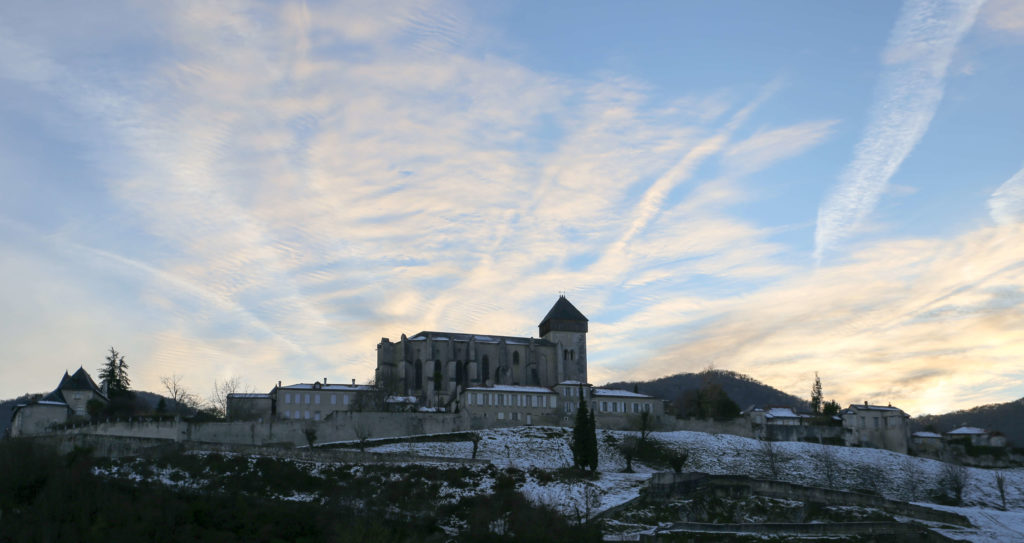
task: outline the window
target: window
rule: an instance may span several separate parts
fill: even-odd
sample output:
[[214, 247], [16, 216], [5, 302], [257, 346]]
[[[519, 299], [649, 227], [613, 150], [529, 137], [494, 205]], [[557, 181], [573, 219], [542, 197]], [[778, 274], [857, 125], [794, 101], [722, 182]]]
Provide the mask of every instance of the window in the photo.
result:
[[[310, 404], [310, 394], [305, 394], [305, 404]], [[305, 417], [308, 418], [308, 417], [309, 416]]]
[[514, 351], [512, 354], [512, 361], [513, 365], [519, 365], [520, 361], [519, 351]]
[[606, 401], [602, 401], [601, 404], [601, 411], [605, 412], [608, 411], [608, 406]]
[[504, 413], [499, 411], [497, 414], [497, 418], [500, 420], [503, 420], [504, 418]]
[[632, 405], [633, 414], [634, 413], [639, 413], [640, 409], [639, 408], [639, 404], [634, 402]]
[[487, 355], [483, 355], [482, 360], [482, 368], [480, 376], [481, 380], [485, 380], [489, 378], [490, 368], [489, 359]]
[[[550, 399], [551, 403], [550, 407], [553, 408], [557, 407], [556, 404], [556, 399], [555, 397], [551, 397]], [[547, 398], [549, 397], [545, 397], [545, 400], [549, 399]], [[547, 405], [544, 406], [547, 407]]]
[[320, 421], [321, 413], [320, 411], [316, 411], [314, 414], [314, 420]]
[[304, 413], [304, 417], [305, 419], [309, 419], [310, 417], [310, 411], [306, 410]]
[[415, 389], [422, 389], [423, 373], [423, 366], [421, 360], [418, 359], [415, 361], [414, 368], [415, 375], [414, 380], [414, 385], [413, 385]]
[[535, 408], [538, 407], [538, 396], [534, 395], [531, 400], [532, 406], [533, 407]]
[[286, 393], [285, 396], [285, 404], [290, 404], [291, 402], [291, 395], [290, 393]]
[[644, 412], [650, 412], [651, 405], [648, 403], [644, 403]]
[[342, 396], [343, 401], [343, 405], [347, 406], [350, 402], [350, 398], [348, 394], [346, 394]]
[[879, 418], [877, 417], [873, 417], [874, 423], [874, 428], [877, 429], [879, 428]]
[[337, 399], [335, 394], [332, 394], [331, 397], [331, 403], [332, 405], [336, 405], [337, 401], [336, 401]]
[[314, 404], [320, 404], [320, 394], [318, 394], [314, 397], [315, 401]]

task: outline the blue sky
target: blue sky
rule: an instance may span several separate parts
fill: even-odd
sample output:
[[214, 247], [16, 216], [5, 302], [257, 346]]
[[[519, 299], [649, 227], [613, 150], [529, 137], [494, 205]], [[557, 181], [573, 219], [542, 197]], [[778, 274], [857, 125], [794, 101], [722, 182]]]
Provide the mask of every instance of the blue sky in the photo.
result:
[[0, 398], [53, 388], [65, 369], [96, 369], [111, 344], [127, 355], [136, 388], [159, 390], [159, 377], [177, 374], [198, 394], [207, 394], [214, 380], [237, 377], [256, 390], [278, 382], [371, 378], [377, 341], [427, 329], [530, 336], [561, 290], [590, 318], [590, 381], [643, 379], [713, 367], [738, 371], [806, 397], [816, 371], [828, 395], [842, 402], [894, 402], [915, 415], [1024, 397], [1024, 132], [1023, 115], [1024, 4], [1013, 1], [910, 2], [574, 2], [216, 3], [7, 3], [0, 7], [0, 319]]

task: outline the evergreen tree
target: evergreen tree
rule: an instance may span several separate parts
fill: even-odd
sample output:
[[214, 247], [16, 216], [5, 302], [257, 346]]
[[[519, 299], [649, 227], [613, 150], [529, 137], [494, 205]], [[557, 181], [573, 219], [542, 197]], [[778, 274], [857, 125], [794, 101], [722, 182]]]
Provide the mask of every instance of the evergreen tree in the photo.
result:
[[810, 401], [813, 413], [818, 414], [822, 414], [823, 402], [823, 394], [821, 381], [816, 371], [815, 373], [815, 379], [812, 388], [811, 400]]
[[571, 444], [574, 466], [580, 469], [586, 468], [589, 464], [587, 456], [589, 450], [589, 446], [587, 440], [589, 421], [588, 410], [581, 385], [578, 390], [579, 394], [579, 402], [576, 414]]
[[98, 375], [102, 384], [106, 385], [108, 397], [113, 398], [119, 396], [130, 396], [129, 389], [130, 381], [127, 375], [127, 370], [128, 366], [121, 354], [112, 347], [110, 347], [110, 354], [106, 357], [106, 361], [100, 370]]
[[590, 409], [587, 427], [587, 467], [593, 472], [597, 470], [599, 458], [598, 457], [598, 446], [596, 434], [595, 410]]

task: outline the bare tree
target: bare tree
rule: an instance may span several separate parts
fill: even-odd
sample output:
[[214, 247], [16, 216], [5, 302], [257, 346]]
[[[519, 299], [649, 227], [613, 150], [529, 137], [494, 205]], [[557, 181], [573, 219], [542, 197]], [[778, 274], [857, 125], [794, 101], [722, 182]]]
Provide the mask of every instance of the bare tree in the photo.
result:
[[995, 471], [995, 483], [1000, 496], [1002, 509], [1005, 511], [1007, 507], [1006, 504], [1006, 499], [1005, 474], [1001, 471]]
[[227, 399], [230, 394], [249, 391], [243, 385], [240, 378], [233, 376], [221, 382], [215, 380], [209, 401], [212, 410], [218, 417], [222, 418], [226, 417], [227, 411]]
[[364, 452], [368, 441], [372, 436], [372, 430], [370, 426], [364, 422], [360, 421], [353, 426], [353, 432], [358, 441], [360, 451]]
[[173, 375], [160, 377], [160, 381], [172, 402], [171, 409], [183, 414], [190, 414], [200, 408], [200, 402], [197, 396], [188, 391], [182, 381], [182, 376], [174, 373]]
[[921, 498], [921, 490], [926, 486], [924, 479], [925, 475], [919, 464], [913, 457], [908, 456], [903, 459], [901, 464], [901, 468], [903, 480], [902, 488], [906, 501], [915, 501]]
[[783, 464], [788, 460], [779, 448], [775, 446], [774, 442], [768, 439], [763, 438], [759, 440], [759, 449], [758, 454], [762, 469], [768, 477], [774, 480], [778, 480], [781, 474]]
[[970, 475], [968, 469], [963, 465], [951, 463], [944, 463], [941, 471], [940, 486], [956, 504], [962, 504], [964, 491], [969, 481]]
[[836, 488], [838, 481], [838, 461], [834, 449], [831, 447], [819, 441], [819, 447], [813, 454], [816, 466], [824, 481], [828, 488]]
[[303, 429], [303, 434], [307, 441], [310, 450], [312, 450], [315, 442], [317, 438], [317, 430], [313, 425], [309, 425]]

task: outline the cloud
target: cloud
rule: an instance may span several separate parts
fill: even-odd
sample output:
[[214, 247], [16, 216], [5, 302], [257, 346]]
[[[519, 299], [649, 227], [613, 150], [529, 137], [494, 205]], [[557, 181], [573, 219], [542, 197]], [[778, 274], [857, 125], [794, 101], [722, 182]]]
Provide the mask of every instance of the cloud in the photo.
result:
[[1016, 0], [988, 0], [982, 11], [982, 19], [986, 25], [991, 29], [1019, 34], [1024, 33], [1024, 4]]
[[990, 197], [988, 203], [992, 219], [999, 224], [1010, 224], [1024, 221], [1024, 168], [1023, 168], [1001, 185]]
[[974, 0], [940, 3], [923, 0], [909, 0], [904, 6], [894, 27], [883, 55], [884, 70], [879, 83], [869, 122], [863, 137], [856, 147], [854, 158], [841, 174], [837, 185], [819, 208], [815, 242], [815, 258], [820, 262], [826, 252], [858, 228], [877, 203], [888, 182], [927, 130], [943, 94], [945, 77], [957, 44], [973, 24], [983, 0]]

